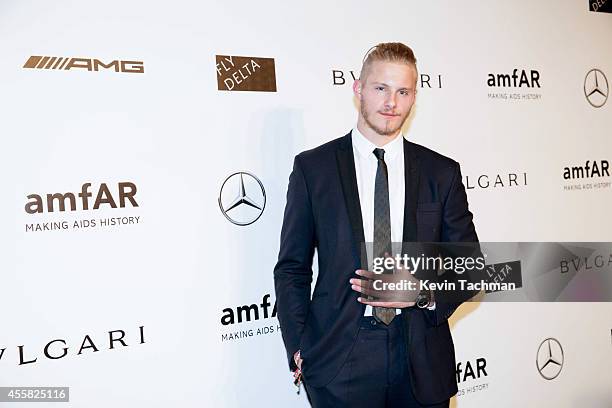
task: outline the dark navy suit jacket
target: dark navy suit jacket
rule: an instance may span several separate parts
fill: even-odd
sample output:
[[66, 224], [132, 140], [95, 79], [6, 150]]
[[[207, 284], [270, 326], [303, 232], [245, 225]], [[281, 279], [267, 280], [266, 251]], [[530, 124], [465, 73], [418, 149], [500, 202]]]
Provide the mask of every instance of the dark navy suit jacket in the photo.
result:
[[[301, 349], [303, 377], [308, 386], [321, 387], [329, 383], [339, 371], [353, 346], [365, 306], [357, 301], [358, 294], [351, 289], [349, 282], [357, 269], [367, 269], [367, 261], [360, 255], [364, 236], [351, 138], [351, 133], [296, 156], [290, 177], [280, 243], [279, 258], [274, 270], [277, 310], [290, 367], [294, 369], [293, 354]], [[465, 242], [478, 240], [472, 220], [458, 163], [427, 148], [404, 140], [405, 180], [405, 201], [403, 235], [404, 242]], [[434, 311], [411, 308], [403, 309], [401, 318], [405, 328], [409, 370], [414, 394], [421, 403], [430, 404], [446, 400], [457, 392], [454, 347], [447, 320], [460, 304], [438, 302]], [[319, 273], [311, 300], [312, 265], [315, 248], [318, 254]]]

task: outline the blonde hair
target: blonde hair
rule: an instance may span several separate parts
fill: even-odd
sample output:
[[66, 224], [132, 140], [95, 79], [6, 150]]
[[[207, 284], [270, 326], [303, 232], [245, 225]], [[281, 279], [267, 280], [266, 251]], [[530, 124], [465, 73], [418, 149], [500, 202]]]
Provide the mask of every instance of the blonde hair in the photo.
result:
[[411, 48], [404, 44], [398, 42], [396, 43], [381, 43], [376, 45], [369, 49], [364, 58], [360, 75], [360, 80], [365, 80], [368, 71], [373, 62], [380, 61], [402, 63], [413, 66], [418, 74], [417, 66], [416, 65], [417, 61]]

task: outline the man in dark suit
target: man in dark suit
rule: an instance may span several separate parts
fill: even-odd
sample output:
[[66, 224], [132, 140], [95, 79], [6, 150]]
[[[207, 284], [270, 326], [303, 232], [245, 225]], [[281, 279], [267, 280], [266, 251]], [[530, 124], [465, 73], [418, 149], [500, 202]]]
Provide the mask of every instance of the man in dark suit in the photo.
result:
[[[461, 302], [436, 301], [417, 308], [414, 302], [373, 302], [362, 295], [362, 279], [355, 273], [373, 264], [362, 249], [365, 242], [373, 242], [374, 254], [394, 242], [476, 242], [477, 237], [470, 213], [458, 163], [433, 151], [404, 139], [400, 132], [415, 100], [417, 75], [416, 60], [411, 49], [402, 43], [383, 43], [372, 48], [365, 59], [359, 80], [354, 82], [353, 91], [360, 104], [357, 125], [349, 134], [296, 156], [289, 182], [278, 261], [274, 271], [277, 310], [290, 368], [302, 374], [309, 400], [314, 407], [448, 407], [449, 399], [457, 392], [454, 348], [447, 320]], [[311, 299], [312, 265], [315, 248], [318, 254], [319, 273]]]

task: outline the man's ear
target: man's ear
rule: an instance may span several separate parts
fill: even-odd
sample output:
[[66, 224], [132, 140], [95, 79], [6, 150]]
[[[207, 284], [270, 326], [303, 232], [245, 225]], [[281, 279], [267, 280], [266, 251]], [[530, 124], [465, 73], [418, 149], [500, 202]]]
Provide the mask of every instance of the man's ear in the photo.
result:
[[353, 84], [353, 90], [355, 97], [359, 100], [361, 99], [362, 85], [361, 81], [358, 79], [356, 79]]

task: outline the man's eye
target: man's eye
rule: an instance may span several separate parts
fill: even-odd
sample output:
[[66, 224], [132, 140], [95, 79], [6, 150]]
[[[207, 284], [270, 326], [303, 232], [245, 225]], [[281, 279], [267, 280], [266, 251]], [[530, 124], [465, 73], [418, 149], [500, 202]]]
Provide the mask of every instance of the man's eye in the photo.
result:
[[385, 89], [383, 88], [385, 87], [379, 86], [375, 88], [377, 90], [382, 91]]

